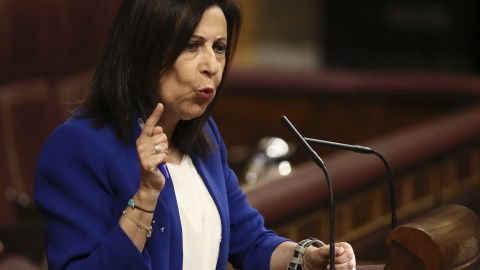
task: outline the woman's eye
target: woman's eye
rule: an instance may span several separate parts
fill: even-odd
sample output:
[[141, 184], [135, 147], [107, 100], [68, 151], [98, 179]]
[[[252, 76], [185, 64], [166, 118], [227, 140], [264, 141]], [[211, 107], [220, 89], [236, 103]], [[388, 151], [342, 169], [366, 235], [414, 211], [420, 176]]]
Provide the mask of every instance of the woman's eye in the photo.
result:
[[197, 49], [198, 47], [198, 43], [194, 42], [189, 42], [185, 47], [186, 50], [192, 51]]
[[226, 45], [224, 44], [215, 44], [214, 46], [214, 50], [218, 53], [224, 53], [226, 50]]

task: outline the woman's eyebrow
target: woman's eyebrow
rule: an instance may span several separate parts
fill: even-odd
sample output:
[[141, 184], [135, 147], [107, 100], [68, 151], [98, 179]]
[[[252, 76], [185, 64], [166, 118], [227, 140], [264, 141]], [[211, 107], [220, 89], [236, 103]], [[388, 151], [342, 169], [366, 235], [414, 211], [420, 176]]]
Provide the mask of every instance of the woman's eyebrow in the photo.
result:
[[[192, 38], [194, 38], [202, 40], [206, 40], [206, 38], [205, 37], [200, 35], [194, 35], [196, 34], [192, 35]], [[221, 36], [217, 38], [216, 41], [227, 41], [227, 38], [222, 36]]]
[[198, 35], [194, 35], [196, 34], [192, 35], [192, 38], [200, 39], [205, 40], [205, 37]]

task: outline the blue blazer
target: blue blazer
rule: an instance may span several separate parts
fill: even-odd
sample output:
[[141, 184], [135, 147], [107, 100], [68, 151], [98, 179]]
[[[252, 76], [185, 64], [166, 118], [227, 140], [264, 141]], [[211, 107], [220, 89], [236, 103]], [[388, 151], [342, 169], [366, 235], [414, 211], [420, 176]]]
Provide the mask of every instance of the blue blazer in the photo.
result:
[[[44, 218], [47, 232], [47, 257], [50, 270], [63, 269], [116, 269], [128, 269], [181, 270], [183, 258], [182, 239], [181, 224], [172, 181], [168, 179], [160, 195], [155, 212], [156, 217], [152, 237], [147, 239], [144, 250], [141, 254], [119, 225], [118, 221], [129, 200], [137, 191], [140, 181], [140, 174], [135, 142], [141, 131], [137, 124], [132, 123], [135, 135], [131, 141], [124, 143], [117, 138], [110, 126], [97, 129], [91, 127], [92, 120], [71, 118], [52, 133], [46, 142], [39, 156], [35, 178], [35, 197], [36, 203]], [[236, 269], [269, 269], [271, 254], [280, 243], [288, 240], [278, 236], [272, 231], [265, 229], [263, 217], [249, 205], [243, 192], [238, 186], [238, 178], [228, 166], [225, 145], [213, 120], [209, 119], [205, 127], [215, 145], [215, 150], [205, 161], [194, 154], [189, 154], [217, 206], [221, 218], [222, 234], [217, 269], [226, 270], [228, 260]], [[166, 228], [162, 233], [160, 226]]]

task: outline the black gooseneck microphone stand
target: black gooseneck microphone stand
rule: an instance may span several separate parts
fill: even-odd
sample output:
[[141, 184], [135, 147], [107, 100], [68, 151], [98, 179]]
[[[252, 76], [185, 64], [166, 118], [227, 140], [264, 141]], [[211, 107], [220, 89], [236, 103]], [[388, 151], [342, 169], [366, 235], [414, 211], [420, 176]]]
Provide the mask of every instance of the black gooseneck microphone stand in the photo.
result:
[[333, 270], [335, 269], [335, 255], [334, 222], [334, 202], [332, 185], [330, 179], [330, 177], [322, 159], [318, 155], [310, 146], [304, 138], [300, 134], [285, 116], [282, 116], [281, 119], [282, 121], [304, 149], [309, 155], [312, 159], [323, 171], [326, 177], [327, 184], [328, 184], [329, 193], [330, 201], [329, 199], [330, 215], [330, 269]]
[[389, 176], [390, 192], [391, 211], [392, 219], [392, 230], [396, 228], [397, 224], [395, 196], [394, 181], [393, 173], [391, 168], [385, 157], [378, 152], [370, 148], [362, 146], [356, 145], [351, 145], [333, 142], [327, 141], [308, 138], [304, 138], [307, 143], [314, 144], [333, 148], [346, 150], [364, 154], [374, 154], [380, 158], [383, 162], [388, 171]]

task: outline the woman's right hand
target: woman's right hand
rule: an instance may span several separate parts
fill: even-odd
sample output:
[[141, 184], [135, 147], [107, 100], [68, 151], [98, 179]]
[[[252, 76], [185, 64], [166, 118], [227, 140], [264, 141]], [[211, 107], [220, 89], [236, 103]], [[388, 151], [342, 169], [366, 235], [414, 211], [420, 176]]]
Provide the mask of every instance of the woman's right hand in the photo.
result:
[[[137, 139], [136, 144], [140, 167], [141, 181], [139, 189], [149, 194], [159, 195], [165, 184], [165, 178], [158, 168], [159, 164], [166, 162], [168, 152], [168, 142], [166, 134], [163, 132], [163, 128], [157, 125], [160, 118], [163, 112], [163, 106], [160, 102], [147, 120], [138, 139]], [[156, 145], [160, 145], [162, 149], [158, 154], [155, 148]]]

